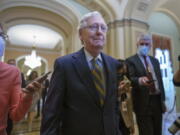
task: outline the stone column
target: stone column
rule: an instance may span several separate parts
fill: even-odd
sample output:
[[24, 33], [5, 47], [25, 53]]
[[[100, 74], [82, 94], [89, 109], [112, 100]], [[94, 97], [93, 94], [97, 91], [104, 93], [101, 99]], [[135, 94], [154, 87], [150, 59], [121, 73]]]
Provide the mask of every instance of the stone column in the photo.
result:
[[119, 21], [115, 21], [115, 39], [116, 43], [115, 50], [115, 57], [119, 59], [124, 59], [125, 57], [125, 50], [124, 35], [124, 28], [121, 22]]
[[118, 21], [116, 20], [108, 24], [109, 31], [108, 36], [108, 48], [107, 46], [108, 51], [106, 52], [110, 53], [108, 54], [118, 59], [124, 59], [125, 54], [124, 41], [124, 29], [121, 24], [120, 21]]
[[114, 52], [115, 40], [114, 36], [115, 37], [114, 27], [113, 23], [109, 23], [108, 26], [107, 38], [107, 42], [105, 46], [104, 51], [109, 55], [114, 57], [114, 54], [113, 56]]

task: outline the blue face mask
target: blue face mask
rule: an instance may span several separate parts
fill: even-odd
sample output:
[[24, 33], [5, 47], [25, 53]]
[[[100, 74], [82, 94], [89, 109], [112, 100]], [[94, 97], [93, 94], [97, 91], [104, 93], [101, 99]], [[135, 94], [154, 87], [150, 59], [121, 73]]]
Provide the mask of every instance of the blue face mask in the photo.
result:
[[0, 57], [2, 57], [4, 53], [5, 45], [5, 41], [0, 35]]
[[138, 48], [138, 54], [142, 55], [147, 56], [150, 50], [150, 47], [145, 45], [139, 45]]

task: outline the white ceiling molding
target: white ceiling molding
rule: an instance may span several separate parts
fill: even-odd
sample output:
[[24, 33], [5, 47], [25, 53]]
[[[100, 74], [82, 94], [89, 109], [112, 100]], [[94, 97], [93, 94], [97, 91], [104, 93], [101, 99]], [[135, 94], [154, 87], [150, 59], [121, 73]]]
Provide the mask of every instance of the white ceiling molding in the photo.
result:
[[137, 2], [134, 7], [134, 9], [132, 13], [132, 16], [131, 17], [135, 19], [143, 21], [147, 21], [148, 18], [152, 11], [154, 7], [154, 3], [158, 2], [154, 0], [149, 1], [141, 0], [137, 1]]
[[[65, 47], [60, 47], [56, 46], [56, 48], [69, 48], [72, 44], [71, 42], [73, 41], [67, 41], [72, 39], [74, 35], [73, 33], [76, 31], [77, 31], [77, 27], [79, 23], [79, 21], [81, 17], [82, 16], [80, 12], [78, 12], [77, 8], [73, 7], [73, 5], [66, 0], [62, 0], [59, 2], [58, 2], [54, 0], [27, 0], [1, 0], [0, 3], [0, 11], [4, 11], [13, 8], [25, 7], [30, 8], [35, 8], [46, 11], [47, 12], [51, 12], [57, 15], [58, 16], [54, 19], [49, 19], [52, 17], [46, 18], [44, 18], [44, 21], [47, 22], [46, 25], [50, 25], [49, 24], [54, 27], [54, 25], [59, 28], [56, 29], [62, 28], [60, 29], [64, 31], [69, 34], [68, 35], [64, 33], [60, 33], [66, 35], [65, 38], [62, 35], [64, 42]], [[18, 22], [23, 22], [27, 21], [34, 22], [39, 21], [37, 22], [43, 23], [43, 19], [42, 18], [44, 15], [36, 17], [32, 17], [32, 18], [26, 15], [24, 16], [18, 17], [16, 16], [22, 13], [16, 13], [18, 14], [14, 15], [15, 18], [8, 19], [9, 24], [5, 25], [6, 29], [9, 29], [6, 26], [12, 25], [11, 26], [15, 25], [14, 23], [18, 24]], [[51, 21], [57, 20], [61, 17], [61, 18], [65, 18], [60, 21], [53, 22]], [[66, 22], [64, 27], [61, 23], [63, 23], [63, 21]], [[28, 14], [27, 10], [25, 10], [26, 14]], [[72, 43], [75, 44], [80, 44], [78, 43]], [[7, 21], [7, 19], [5, 19], [6, 23]], [[15, 21], [11, 21], [15, 19]], [[67, 25], [69, 25], [70, 26], [65, 26]], [[37, 16], [36, 13], [35, 16]], [[4, 17], [2, 17], [4, 19], [5, 15]], [[66, 43], [69, 42], [69, 44]], [[35, 12], [37, 11], [32, 11]], [[0, 17], [1, 18], [1, 14]]]
[[40, 0], [33, 0], [29, 1], [25, 0], [1, 0], [0, 9], [1, 11], [8, 8], [20, 6], [24, 6], [35, 7], [47, 10], [55, 13], [61, 16], [67, 20], [68, 22], [73, 23], [70, 25], [77, 25], [80, 17], [80, 14], [78, 12], [74, 12], [77, 10], [73, 10], [67, 6], [67, 3], [61, 2], [62, 3], [58, 2], [57, 2], [53, 0], [48, 0], [44, 1]]
[[86, 7], [82, 5], [74, 0], [67, 0], [69, 1], [65, 0], [55, 0], [61, 2], [63, 1], [63, 3], [66, 2], [67, 3], [70, 8], [71, 6], [71, 10], [73, 8], [75, 10], [77, 10], [75, 11], [82, 15], [86, 14], [87, 13], [91, 11]]
[[[169, 0], [158, 0], [156, 4], [156, 8], [162, 7], [161, 6], [169, 1]], [[171, 1], [173, 0], [170, 0]]]
[[[120, 20], [124, 18], [125, 14], [125, 10], [128, 4], [128, 0], [122, 0], [120, 4], [120, 6], [118, 12], [119, 13], [118, 16], [119, 14], [118, 19]], [[117, 6], [117, 5], [116, 4], [116, 6]]]
[[[171, 11], [170, 15], [174, 17], [179, 26], [180, 24], [179, 22], [180, 18], [180, 10], [179, 6], [180, 4], [180, 0], [128, 0], [128, 2], [126, 7], [125, 10], [124, 18], [129, 19], [134, 19], [146, 22], [151, 14], [151, 13], [160, 9], [162, 10], [160, 11], [165, 11], [169, 14], [170, 13], [166, 11], [170, 11]], [[123, 1], [127, 1], [127, 0], [121, 0]], [[173, 16], [172, 14], [173, 12]]]
[[74, 0], [77, 2], [86, 7], [91, 11], [97, 10], [98, 11], [102, 14], [106, 21], [107, 22], [113, 21], [115, 18], [115, 13], [113, 9], [109, 4], [107, 1], [95, 0]]
[[[61, 17], [56, 14], [51, 13], [53, 12], [48, 12], [48, 11], [37, 8], [29, 7], [14, 7], [6, 10], [0, 14], [0, 18], [2, 15], [2, 17], [1, 21], [4, 22], [4, 26], [7, 28], [4, 30], [8, 30], [6, 29], [15, 25], [22, 24], [34, 24], [41, 25], [47, 27], [48, 27], [61, 34], [64, 39], [68, 37], [68, 33], [70, 33], [72, 28], [70, 24], [65, 20]], [[37, 13], [35, 14], [31, 13], [33, 12]], [[61, 24], [59, 23], [57, 22], [61, 22]], [[46, 14], [46, 16], [43, 15]]]
[[131, 1], [133, 0], [128, 0], [127, 7], [126, 5], [125, 11], [124, 18], [129, 19], [133, 19], [145, 22], [149, 19], [148, 18], [153, 10], [154, 10], [155, 6], [159, 0], [135, 0]]
[[139, 2], [138, 7], [137, 5], [137, 10], [141, 11], [142, 12], [146, 12], [148, 8], [149, 4], [148, 4], [144, 2]]

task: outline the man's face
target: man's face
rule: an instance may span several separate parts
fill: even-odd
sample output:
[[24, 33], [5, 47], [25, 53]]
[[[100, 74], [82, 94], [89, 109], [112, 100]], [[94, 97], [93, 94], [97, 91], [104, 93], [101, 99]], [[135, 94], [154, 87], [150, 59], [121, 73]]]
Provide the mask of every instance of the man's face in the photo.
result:
[[145, 40], [141, 39], [138, 43], [137, 45], [140, 46], [145, 46], [151, 48], [151, 41], [146, 39], [147, 40], [143, 39]]
[[107, 26], [103, 18], [99, 16], [92, 16], [94, 17], [90, 17], [87, 21], [87, 25], [86, 27], [81, 29], [79, 35], [80, 35], [80, 39], [83, 41], [85, 49], [91, 54], [91, 55], [96, 56], [101, 52], [106, 41], [106, 38]]
[[147, 39], [141, 39], [137, 44], [137, 53], [144, 56], [147, 56], [150, 50], [151, 46], [151, 40]]

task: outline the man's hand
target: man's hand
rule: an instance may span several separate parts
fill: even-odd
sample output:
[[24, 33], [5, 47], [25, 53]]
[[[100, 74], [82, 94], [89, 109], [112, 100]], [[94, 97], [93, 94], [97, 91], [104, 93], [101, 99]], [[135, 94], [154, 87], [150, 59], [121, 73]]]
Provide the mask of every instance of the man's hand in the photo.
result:
[[150, 81], [147, 76], [142, 76], [144, 77], [140, 77], [139, 80], [139, 84], [145, 86], [150, 86]]

